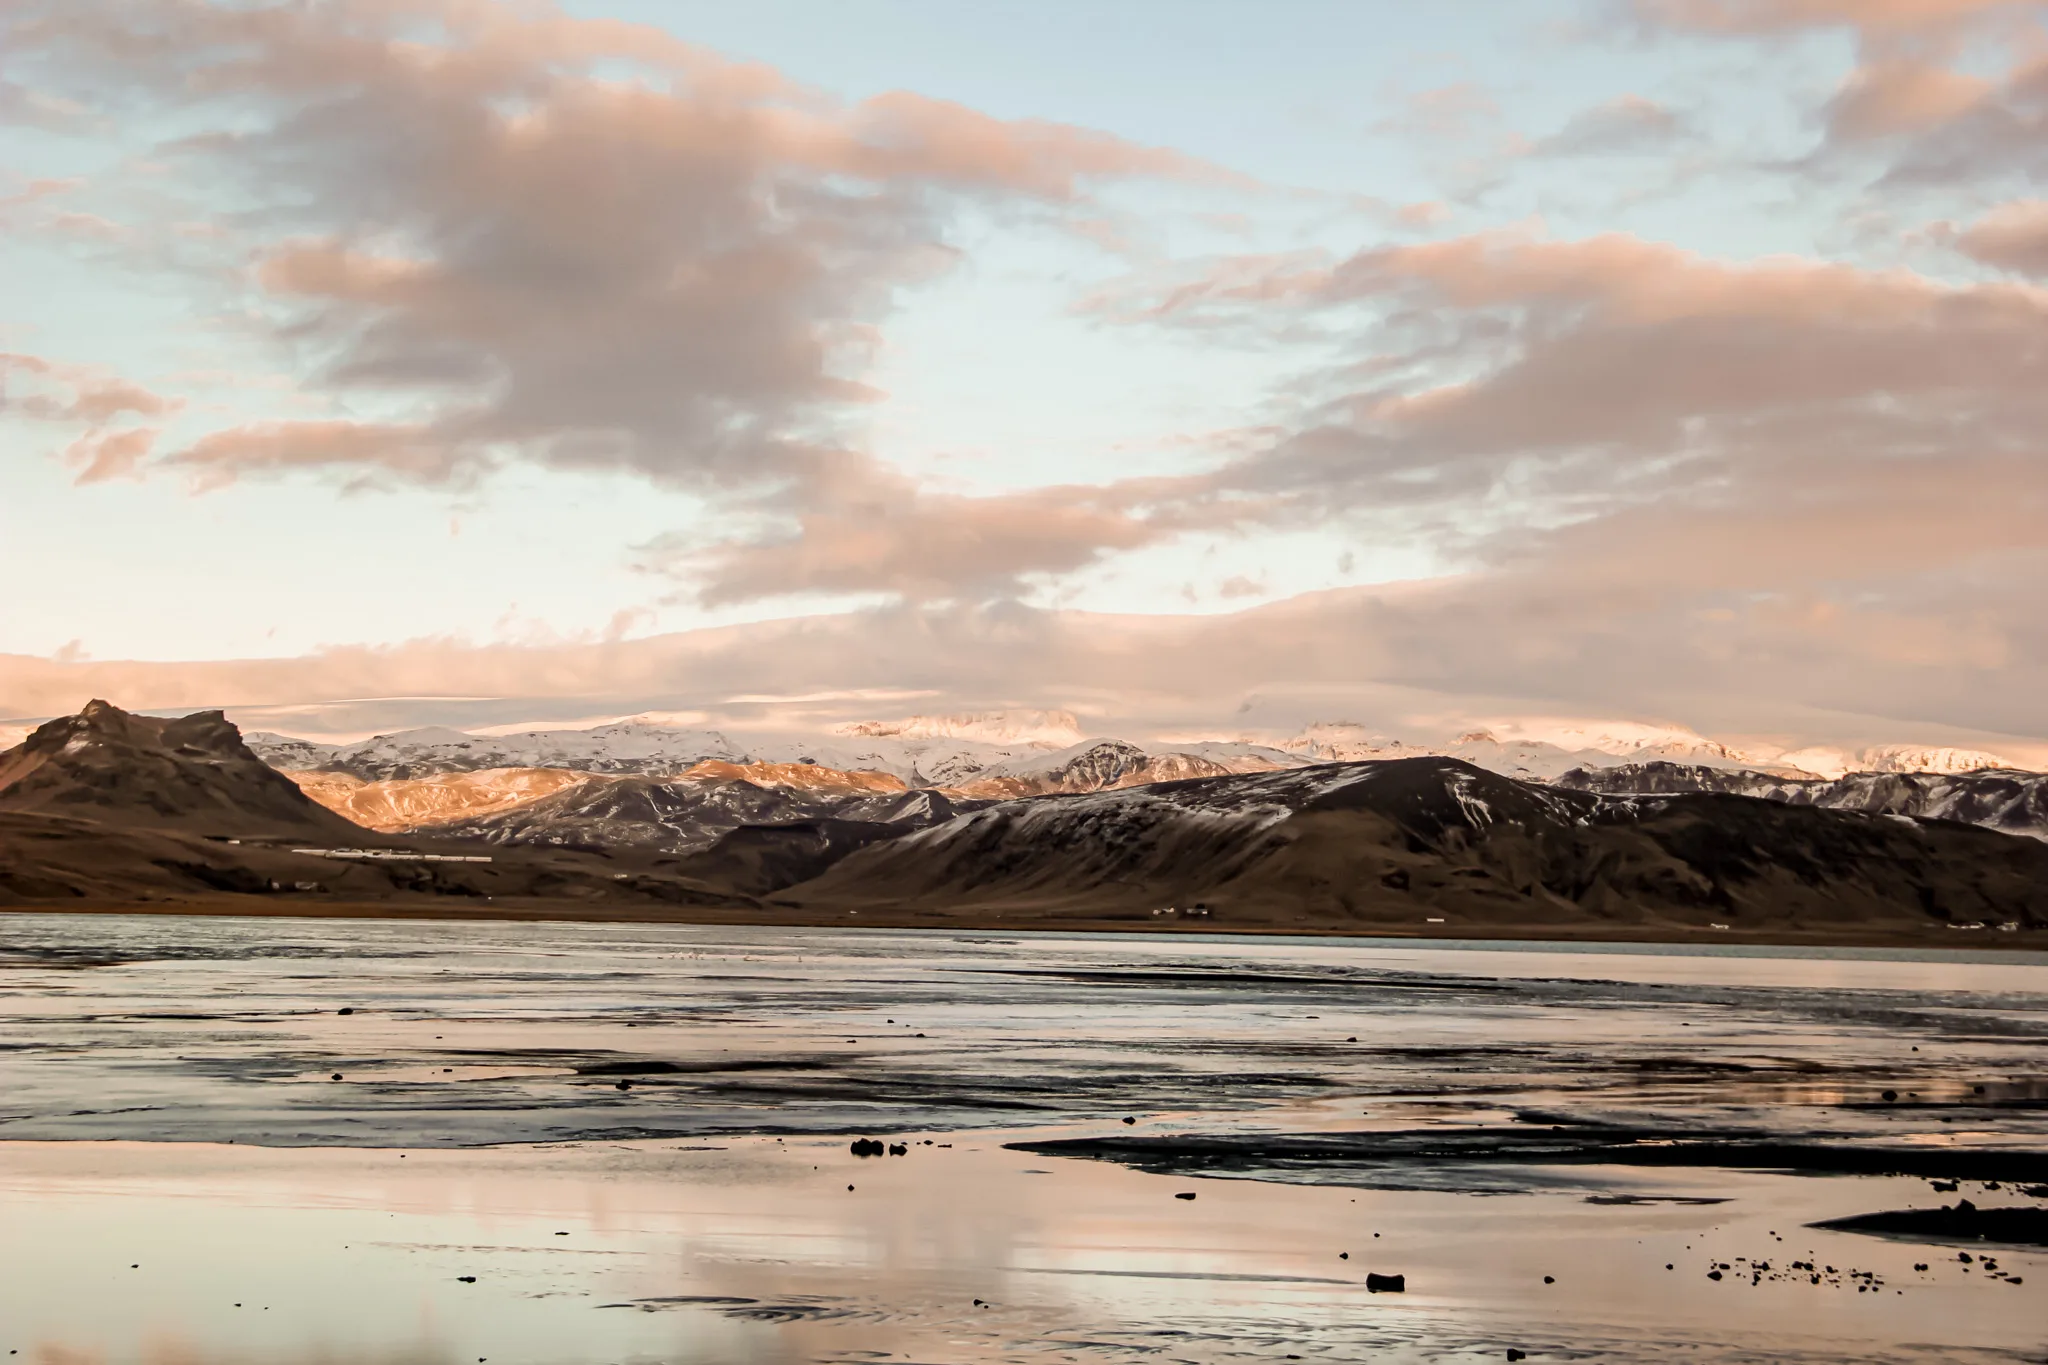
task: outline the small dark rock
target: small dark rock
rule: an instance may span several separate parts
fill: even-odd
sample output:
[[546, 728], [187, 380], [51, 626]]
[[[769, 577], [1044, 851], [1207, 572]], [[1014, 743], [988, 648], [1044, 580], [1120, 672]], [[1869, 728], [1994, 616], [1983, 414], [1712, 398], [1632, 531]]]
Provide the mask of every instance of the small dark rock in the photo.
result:
[[1545, 1275], [1543, 1278], [1544, 1283], [1547, 1285], [1555, 1283], [1555, 1277], [1550, 1275]]
[[1123, 1118], [1122, 1122], [1127, 1125], [1134, 1125], [1136, 1121], [1134, 1117], [1127, 1116]]
[[457, 1277], [459, 1282], [468, 1283], [475, 1283], [478, 1277], [471, 1275]]
[[1180, 1192], [1175, 1194], [1175, 1199], [1191, 1201], [1197, 1197], [1195, 1192]]
[[1897, 1091], [1888, 1089], [1882, 1092], [1881, 1097], [1885, 1102], [1895, 1102], [1898, 1097]]
[[1369, 1272], [1366, 1278], [1366, 1286], [1369, 1292], [1375, 1293], [1386, 1292], [1405, 1292], [1405, 1274], [1383, 1275]]
[[1526, 1352], [1515, 1348], [1509, 1348], [1506, 1353], [1506, 1358], [1510, 1361], [1518, 1361], [1526, 1359]]
[[343, 1016], [351, 1015], [356, 1011], [351, 1007], [343, 1007], [338, 1010], [337, 1014]]
[[332, 1073], [331, 1078], [334, 1081], [340, 1081], [344, 1078], [342, 1073]]

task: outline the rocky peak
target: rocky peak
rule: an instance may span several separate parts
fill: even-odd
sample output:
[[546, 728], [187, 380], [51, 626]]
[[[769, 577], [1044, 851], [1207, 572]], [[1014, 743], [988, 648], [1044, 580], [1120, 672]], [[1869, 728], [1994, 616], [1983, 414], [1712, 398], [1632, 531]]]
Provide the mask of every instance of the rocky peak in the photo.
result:
[[268, 766], [243, 744], [239, 730], [218, 710], [171, 718], [136, 715], [97, 698], [74, 715], [49, 721], [0, 757], [0, 809], [75, 816], [110, 824], [172, 827], [231, 837], [261, 834], [358, 835], [362, 831], [308, 800], [291, 781]]

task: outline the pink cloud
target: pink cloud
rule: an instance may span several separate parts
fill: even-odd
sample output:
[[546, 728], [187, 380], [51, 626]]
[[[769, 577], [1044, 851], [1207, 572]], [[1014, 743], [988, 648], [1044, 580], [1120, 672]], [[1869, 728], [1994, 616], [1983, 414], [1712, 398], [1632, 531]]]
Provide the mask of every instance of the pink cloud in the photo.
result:
[[[183, 663], [0, 657], [0, 714], [38, 716], [72, 710], [94, 695], [141, 707], [229, 706], [248, 724], [281, 731], [390, 728], [405, 724], [689, 707], [717, 725], [786, 724], [790, 709], [748, 695], [812, 696], [805, 723], [875, 719], [872, 693], [914, 686], [934, 709], [1089, 705], [1091, 728], [1138, 733], [1175, 724], [1285, 730], [1311, 719], [1356, 718], [1397, 728], [1418, 715], [1518, 714], [1675, 717], [1713, 733], [1776, 733], [1854, 745], [1942, 735], [2037, 735], [2048, 668], [2027, 642], [2041, 637], [2046, 609], [2030, 588], [2048, 561], [2037, 552], [2008, 564], [2004, 581], [1980, 581], [1967, 612], [1927, 586], [1878, 594], [1800, 582], [1759, 594], [1721, 592], [1660, 573], [1647, 585], [1614, 573], [1588, 583], [1520, 566], [1428, 583], [1324, 592], [1229, 614], [1138, 618], [998, 607], [896, 607], [634, 639], [528, 646], [478, 646], [448, 639], [330, 650], [304, 658]], [[1669, 571], [1681, 556], [1653, 554], [1631, 566]]]
[[[2012, 177], [2038, 177], [2048, 166], [2048, 60], [2041, 56], [2047, 32], [2038, 0], [1633, 0], [1635, 14], [1651, 26], [1765, 40], [1802, 29], [1841, 28], [1856, 33], [1859, 59], [1821, 113], [1828, 137], [1807, 169], [1839, 170], [1875, 156], [1885, 167], [1878, 181], [1884, 186], [1944, 185]], [[1985, 76], [1966, 57], [2002, 56], [2005, 70]]]
[[2048, 277], [2048, 201], [2034, 200], [2003, 205], [1986, 215], [1960, 234], [1958, 245], [1964, 253], [1983, 263], [2022, 274]]
[[1732, 34], [1756, 34], [1817, 27], [1846, 27], [1875, 32], [1926, 29], [2002, 13], [2020, 12], [2032, 7], [2033, 0], [1633, 0], [1635, 11], [1645, 19], [1671, 27]]
[[869, 482], [841, 486], [831, 504], [799, 512], [793, 532], [703, 547], [668, 541], [647, 548], [645, 564], [699, 585], [694, 595], [708, 605], [803, 593], [888, 594], [914, 601], [1001, 596], [1019, 592], [1029, 577], [1070, 573], [1110, 554], [1154, 544], [1192, 529], [1221, 529], [1259, 522], [1265, 514], [1253, 499], [1218, 500], [1203, 476], [1125, 480], [1103, 485], [1054, 486], [979, 497], [929, 492], [879, 470]]
[[[968, 584], [1001, 585], [1159, 538], [1170, 521], [1099, 491], [1054, 490], [1005, 500], [926, 493], [856, 449], [854, 421], [877, 395], [859, 380], [899, 291], [952, 268], [951, 218], [964, 199], [1030, 202], [1085, 227], [1103, 220], [1093, 187], [1134, 176], [1244, 184], [1244, 179], [1176, 152], [1045, 120], [1007, 120], [903, 90], [845, 104], [758, 64], [732, 62], [646, 26], [568, 17], [552, 7], [416, 0], [255, 7], [201, 0], [81, 0], [0, 25], [0, 44], [33, 56], [83, 98], [120, 97], [198, 129], [157, 154], [187, 182], [246, 195], [258, 207], [215, 250], [247, 253], [244, 307], [310, 396], [328, 396], [348, 417], [231, 420], [177, 441], [94, 430], [69, 452], [88, 479], [175, 470], [203, 489], [245, 478], [319, 474], [350, 481], [463, 483], [512, 462], [620, 472], [700, 492], [745, 531], [725, 545], [655, 560], [697, 566], [708, 601], [816, 590], [942, 593]], [[79, 394], [78, 420], [90, 403], [145, 402], [107, 390]]]
[[80, 484], [89, 484], [116, 478], [134, 477], [141, 463], [148, 455], [161, 432], [154, 428], [130, 428], [117, 431], [95, 431], [77, 439], [65, 452], [66, 462], [79, 470], [75, 480]]
[[179, 410], [182, 401], [158, 394], [100, 368], [67, 364], [20, 353], [0, 353], [0, 416], [12, 414], [42, 422], [86, 428], [63, 452], [65, 462], [77, 470], [76, 481], [82, 484], [135, 475], [162, 429], [114, 426], [130, 417], [164, 417]]
[[950, 196], [998, 196], [1074, 206], [1100, 181], [1126, 177], [1229, 178], [1189, 157], [1074, 126], [997, 117], [900, 90], [847, 106], [757, 64], [733, 63], [646, 26], [571, 18], [548, 6], [497, 6], [442, 0], [253, 8], [194, 0], [79, 0], [0, 30], [0, 40], [68, 75], [82, 94], [127, 90], [208, 129], [163, 150], [189, 180], [238, 186], [299, 234], [253, 243], [252, 304], [285, 316], [273, 339], [315, 367], [312, 389], [403, 411], [402, 423], [230, 427], [156, 457], [163, 466], [204, 467], [214, 481], [314, 465], [424, 481], [459, 477], [507, 459], [607, 469], [725, 492], [789, 488], [811, 478], [869, 392], [856, 379], [896, 290], [950, 267]]
[[[1134, 324], [1208, 327], [1278, 338], [1306, 326], [1351, 339], [1350, 355], [1296, 377], [1292, 431], [1214, 471], [1202, 496], [1256, 493], [1261, 516], [1303, 515], [1309, 507], [1369, 538], [1417, 537], [1469, 571], [1440, 597], [1448, 610], [1479, 613], [1444, 632], [1525, 632], [1505, 603], [1534, 612], [1584, 674], [1553, 674], [1560, 690], [1591, 686], [1599, 619], [1623, 620], [1670, 646], [1681, 621], [1699, 613], [1755, 614], [1766, 600], [1832, 603], [1828, 639], [1860, 621], [1857, 650], [1901, 652], [1876, 623], [1975, 618], [1971, 659], [2015, 650], [2045, 623], [2010, 590], [2048, 560], [2048, 474], [2037, 454], [2048, 415], [2048, 291], [2018, 283], [1967, 284], [1791, 257], [1727, 262], [1621, 234], [1558, 242], [1522, 234], [1483, 234], [1424, 244], [1375, 248], [1343, 259], [1244, 257], [1136, 277], [1098, 302], [1102, 314]], [[1405, 637], [1414, 648], [1443, 652], [1449, 641], [1426, 633]], [[2031, 221], [1997, 217], [2015, 245]]]
[[1901, 58], [1867, 64], [1857, 69], [1832, 100], [1828, 113], [1830, 129], [1835, 136], [1848, 139], [1873, 138], [1937, 128], [1970, 110], [1991, 95], [1994, 83], [1926, 61]]

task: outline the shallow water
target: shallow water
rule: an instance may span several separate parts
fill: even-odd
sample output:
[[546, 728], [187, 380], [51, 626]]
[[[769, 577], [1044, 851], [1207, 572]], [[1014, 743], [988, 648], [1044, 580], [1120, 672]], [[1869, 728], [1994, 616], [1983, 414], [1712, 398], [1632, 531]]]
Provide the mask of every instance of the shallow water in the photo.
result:
[[[1200, 1179], [1012, 1150], [1005, 1142], [1092, 1135], [1317, 1133], [1624, 1123], [1682, 1134], [1743, 1131], [1823, 1143], [2048, 1152], [2048, 959], [1411, 945], [1260, 939], [1061, 938], [721, 928], [15, 916], [0, 918], [0, 1139], [0, 1346], [36, 1363], [377, 1362], [1481, 1360], [1524, 1349], [1532, 1360], [2037, 1360], [2048, 1354], [2042, 1252], [1926, 1245], [1805, 1228], [1817, 1219], [1945, 1202], [1924, 1180], [1701, 1169], [1441, 1163]], [[906, 1156], [853, 1158], [849, 1133], [893, 1137]], [[1366, 1271], [1406, 1274], [1405, 1294], [1367, 1294]], [[1978, 1204], [2041, 1200], [1964, 1182]]]

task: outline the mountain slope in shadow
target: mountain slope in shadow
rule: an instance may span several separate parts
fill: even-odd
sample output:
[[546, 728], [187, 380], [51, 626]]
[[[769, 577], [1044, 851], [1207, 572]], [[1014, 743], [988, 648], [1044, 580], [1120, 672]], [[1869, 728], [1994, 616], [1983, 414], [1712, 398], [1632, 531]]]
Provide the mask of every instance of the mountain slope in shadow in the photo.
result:
[[1443, 928], [1650, 924], [1821, 932], [1917, 929], [1950, 925], [2048, 927], [2048, 845], [1959, 824], [1818, 808], [1725, 794], [1612, 797], [1515, 781], [1452, 759], [1414, 758], [1341, 764], [999, 804], [898, 839], [861, 848], [781, 897], [795, 904], [1130, 916], [1201, 908], [1213, 927]]
[[53, 720], [32, 731], [19, 746], [0, 754], [0, 811], [76, 817], [129, 828], [147, 828], [226, 837], [358, 838], [365, 831], [306, 797], [295, 783], [257, 758], [242, 742], [239, 731], [217, 710], [168, 719], [132, 714], [96, 699], [75, 715]]

